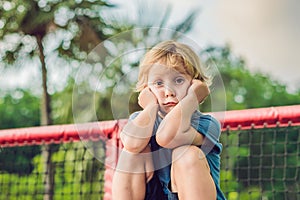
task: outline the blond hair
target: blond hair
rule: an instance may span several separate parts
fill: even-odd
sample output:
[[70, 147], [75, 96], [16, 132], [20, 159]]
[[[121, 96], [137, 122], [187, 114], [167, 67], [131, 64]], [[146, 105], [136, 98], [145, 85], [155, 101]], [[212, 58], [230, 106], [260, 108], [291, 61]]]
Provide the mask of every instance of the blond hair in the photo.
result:
[[145, 54], [145, 55], [139, 66], [139, 72], [138, 81], [136, 85], [136, 90], [140, 91], [147, 86], [148, 80], [148, 74], [150, 69], [152, 65], [157, 63], [165, 65], [187, 75], [191, 76], [194, 79], [198, 79], [204, 82], [208, 85], [210, 84], [210, 78], [204, 74], [204, 70], [200, 64], [200, 60], [196, 53], [187, 45], [174, 41], [166, 41], [158, 44]]

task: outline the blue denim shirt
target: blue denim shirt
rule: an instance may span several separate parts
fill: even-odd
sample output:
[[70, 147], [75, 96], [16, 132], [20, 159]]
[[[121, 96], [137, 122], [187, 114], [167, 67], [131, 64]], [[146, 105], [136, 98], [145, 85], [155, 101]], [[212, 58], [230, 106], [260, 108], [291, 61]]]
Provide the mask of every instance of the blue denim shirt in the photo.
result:
[[[211, 175], [215, 183], [217, 192], [217, 200], [224, 200], [225, 198], [220, 188], [219, 180], [220, 178], [220, 154], [222, 150], [222, 145], [219, 141], [220, 133], [221, 133], [220, 124], [216, 119], [209, 115], [204, 115], [198, 110], [193, 113], [191, 121], [191, 126], [196, 129], [199, 133], [205, 136], [203, 143], [200, 147], [205, 154], [210, 168]], [[172, 159], [172, 149], [163, 148], [157, 144], [156, 140], [155, 135], [160, 124], [163, 119], [157, 115], [153, 130], [153, 133], [150, 142], [153, 160], [154, 167], [156, 171], [157, 175], [159, 179], [162, 184], [165, 195], [171, 196], [171, 192], [168, 187], [171, 179], [170, 175]], [[139, 112], [134, 112], [130, 117], [130, 119], [134, 119], [137, 116]]]

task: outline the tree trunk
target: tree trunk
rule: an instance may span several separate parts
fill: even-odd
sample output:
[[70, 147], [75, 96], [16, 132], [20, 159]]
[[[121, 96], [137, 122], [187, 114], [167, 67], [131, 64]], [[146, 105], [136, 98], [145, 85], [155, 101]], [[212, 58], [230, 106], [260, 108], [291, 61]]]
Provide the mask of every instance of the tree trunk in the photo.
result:
[[40, 36], [36, 36], [39, 50], [39, 55], [41, 63], [42, 77], [42, 85], [43, 91], [41, 107], [41, 125], [43, 126], [52, 124], [51, 116], [50, 95], [48, 94], [47, 87], [47, 70], [45, 61], [45, 57], [43, 49], [42, 41], [42, 37]]
[[[50, 125], [52, 124], [51, 113], [50, 96], [47, 90], [47, 70], [45, 60], [44, 50], [42, 42], [42, 37], [41, 35], [37, 35], [36, 37], [39, 50], [39, 57], [41, 62], [42, 78], [42, 86], [43, 90], [42, 93], [43, 93], [41, 101], [41, 109], [40, 107], [41, 115], [41, 125], [43, 126]], [[44, 200], [53, 200], [54, 188], [54, 166], [51, 160], [52, 155], [51, 146], [46, 144], [42, 147], [42, 157], [44, 160], [44, 188], [45, 192], [44, 196]]]

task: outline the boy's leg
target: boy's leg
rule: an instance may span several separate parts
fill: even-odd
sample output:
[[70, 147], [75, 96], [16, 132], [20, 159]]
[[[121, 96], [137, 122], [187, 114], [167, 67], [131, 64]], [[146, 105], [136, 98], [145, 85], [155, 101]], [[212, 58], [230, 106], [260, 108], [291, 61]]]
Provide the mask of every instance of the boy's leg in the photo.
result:
[[208, 200], [216, 200], [216, 188], [213, 180], [210, 174], [210, 170], [205, 155], [199, 147], [193, 146], [182, 146], [173, 150], [172, 158], [173, 162], [171, 170], [171, 174], [172, 192], [178, 192], [179, 199], [186, 200], [197, 200], [201, 199]]
[[146, 147], [142, 153], [136, 154], [131, 153], [127, 151], [123, 150], [122, 151], [119, 158], [117, 167], [114, 174], [112, 186], [112, 195], [114, 200], [124, 200], [128, 199], [133, 200], [141, 200], [145, 198], [146, 184], [151, 178], [153, 175], [153, 166], [150, 148]]

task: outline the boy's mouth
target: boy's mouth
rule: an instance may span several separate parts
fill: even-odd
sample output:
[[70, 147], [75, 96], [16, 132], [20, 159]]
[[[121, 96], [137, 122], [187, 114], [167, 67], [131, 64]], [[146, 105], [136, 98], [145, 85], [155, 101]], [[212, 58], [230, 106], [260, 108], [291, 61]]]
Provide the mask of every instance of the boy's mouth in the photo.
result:
[[178, 104], [175, 102], [166, 102], [168, 103], [164, 103], [163, 105], [168, 107], [171, 106], [176, 106]]

